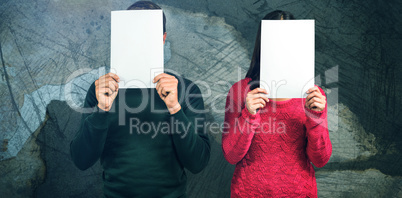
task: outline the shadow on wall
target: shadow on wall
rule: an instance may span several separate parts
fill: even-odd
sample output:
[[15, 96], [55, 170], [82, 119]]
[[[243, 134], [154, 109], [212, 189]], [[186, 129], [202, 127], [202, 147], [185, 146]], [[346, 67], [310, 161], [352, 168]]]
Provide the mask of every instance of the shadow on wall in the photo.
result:
[[52, 101], [47, 108], [47, 112], [48, 118], [40, 132], [36, 140], [41, 149], [40, 150], [42, 160], [45, 162], [46, 170], [45, 176], [42, 184], [39, 185], [34, 191], [34, 195], [37, 197], [65, 197], [69, 196], [78, 197], [102, 197], [102, 170], [99, 162], [95, 163], [95, 165], [85, 171], [82, 171], [76, 168], [70, 156], [69, 148], [70, 142], [73, 138], [80, 125], [81, 114], [75, 111], [68, 106], [66, 102]]

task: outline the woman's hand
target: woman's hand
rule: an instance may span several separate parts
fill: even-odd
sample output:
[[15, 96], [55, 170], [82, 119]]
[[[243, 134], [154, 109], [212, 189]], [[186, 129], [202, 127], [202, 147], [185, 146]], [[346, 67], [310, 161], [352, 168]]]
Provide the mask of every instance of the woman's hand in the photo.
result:
[[268, 94], [266, 90], [262, 88], [255, 88], [255, 89], [251, 91], [247, 94], [246, 101], [246, 106], [248, 110], [251, 114], [255, 115], [257, 111], [257, 109], [265, 107], [267, 102], [269, 102], [269, 101], [268, 97], [264, 94]]
[[322, 94], [317, 86], [311, 88], [307, 91], [308, 95], [307, 94], [306, 100], [305, 107], [312, 110], [316, 111], [320, 111], [324, 110], [326, 103], [326, 97], [323, 95]]

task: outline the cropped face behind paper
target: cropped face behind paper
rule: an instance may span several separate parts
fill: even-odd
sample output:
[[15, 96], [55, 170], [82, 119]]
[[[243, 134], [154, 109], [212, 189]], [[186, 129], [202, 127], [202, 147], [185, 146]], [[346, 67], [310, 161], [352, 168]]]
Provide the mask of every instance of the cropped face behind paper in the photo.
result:
[[152, 81], [154, 77], [164, 71], [163, 54], [163, 33], [163, 17], [162, 10], [126, 10], [122, 11], [111, 11], [111, 72], [116, 73], [120, 78], [119, 88], [154, 88], [155, 84]]
[[261, 30], [261, 44], [260, 77], [260, 86], [268, 91], [268, 98], [302, 98], [306, 97], [306, 91], [310, 88], [314, 86], [314, 61], [315, 57], [314, 20], [263, 20]]

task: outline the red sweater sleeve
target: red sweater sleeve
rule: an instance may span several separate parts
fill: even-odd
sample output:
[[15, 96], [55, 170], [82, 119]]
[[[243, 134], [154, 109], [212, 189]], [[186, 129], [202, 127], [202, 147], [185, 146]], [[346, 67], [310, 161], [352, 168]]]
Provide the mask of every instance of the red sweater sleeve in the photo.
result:
[[[327, 117], [327, 103], [324, 110], [320, 111], [315, 111], [305, 108], [306, 118], [306, 125], [305, 123], [306, 128], [307, 144], [306, 152], [309, 159], [316, 167], [320, 168], [324, 166], [329, 160], [332, 152], [332, 145], [329, 137]], [[324, 91], [319, 87], [321, 93], [325, 96]]]
[[225, 111], [225, 116], [224, 127], [222, 137], [222, 145], [223, 153], [225, 158], [229, 163], [234, 164], [238, 163], [247, 153], [254, 135], [255, 130], [259, 125], [260, 121], [260, 117], [259, 112], [255, 115], [250, 114], [244, 104], [245, 96], [242, 91], [246, 91], [244, 86], [242, 86], [242, 83], [246, 84], [244, 79], [234, 84], [231, 88], [228, 94], [226, 102]]

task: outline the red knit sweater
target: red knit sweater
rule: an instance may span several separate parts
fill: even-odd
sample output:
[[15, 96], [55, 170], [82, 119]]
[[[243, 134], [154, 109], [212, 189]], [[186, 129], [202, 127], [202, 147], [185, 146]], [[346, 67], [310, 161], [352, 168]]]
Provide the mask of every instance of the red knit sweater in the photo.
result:
[[[246, 78], [234, 84], [230, 90], [226, 102], [225, 125], [222, 137], [222, 145], [224, 156], [229, 163], [236, 165], [231, 185], [231, 197], [317, 197], [317, 189], [314, 169], [311, 163], [318, 167], [323, 167], [328, 161], [332, 153], [332, 149], [327, 126], [327, 104], [324, 110], [319, 112], [310, 110], [304, 107], [305, 98], [295, 98], [285, 101], [270, 101], [265, 108], [259, 110], [256, 115], [250, 114], [245, 106], [246, 95], [250, 90], [247, 84], [251, 78]], [[320, 88], [320, 92], [324, 95], [324, 91]]]

